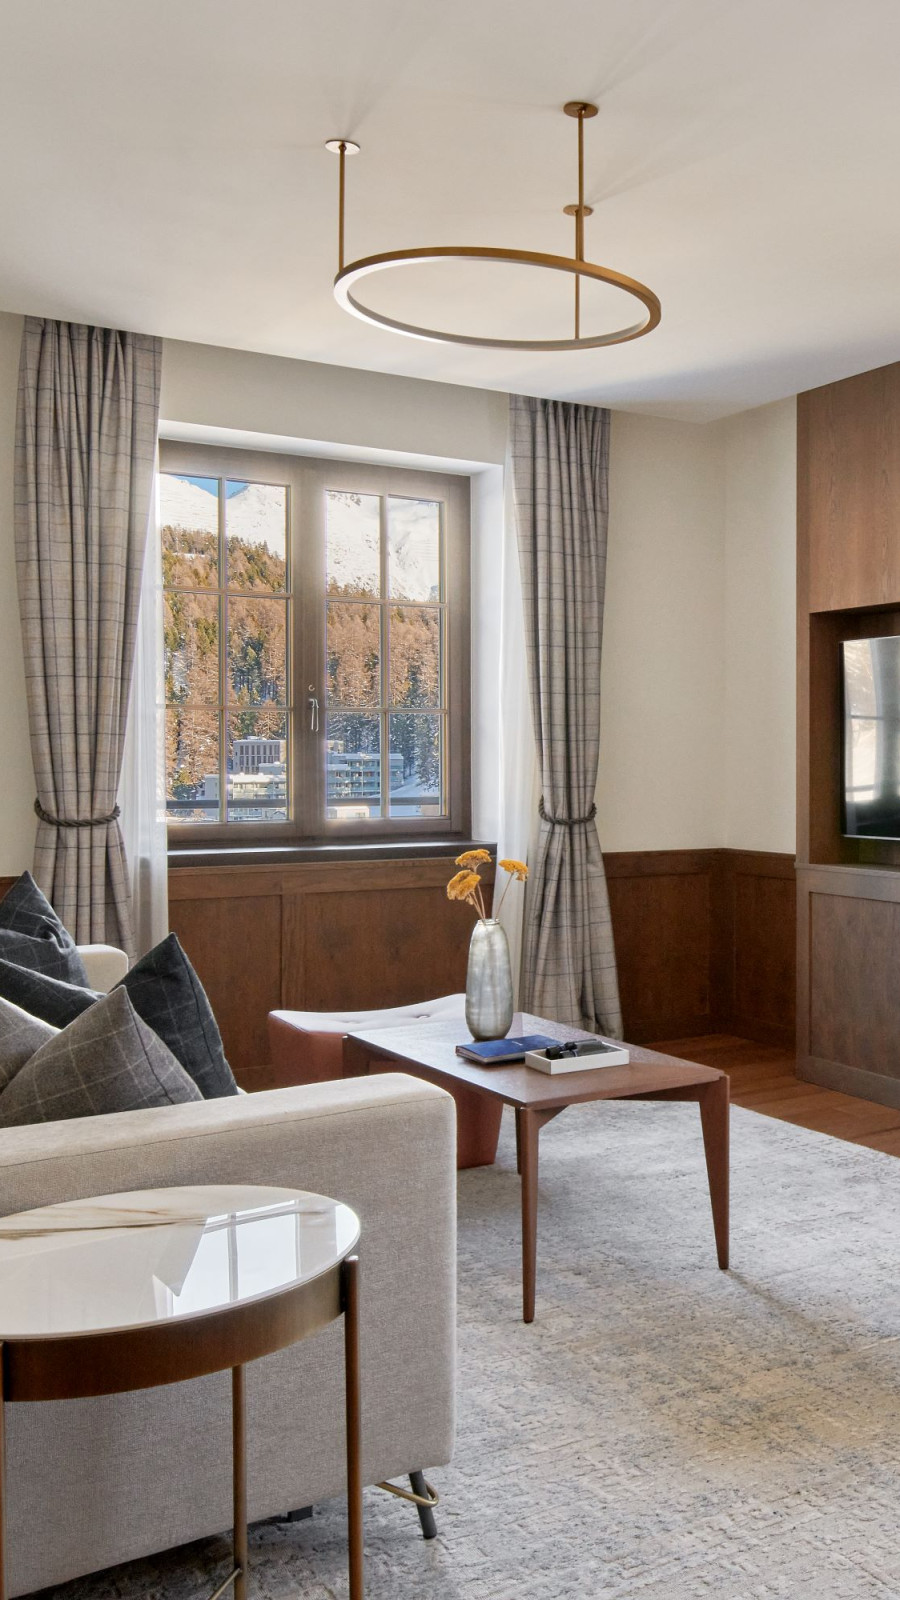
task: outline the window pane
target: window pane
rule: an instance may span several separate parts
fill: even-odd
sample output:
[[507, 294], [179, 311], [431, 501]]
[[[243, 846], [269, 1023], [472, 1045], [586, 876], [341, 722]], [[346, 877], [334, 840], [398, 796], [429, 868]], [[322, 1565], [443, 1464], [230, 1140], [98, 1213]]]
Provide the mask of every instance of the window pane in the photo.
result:
[[442, 749], [442, 716], [418, 713], [392, 713], [389, 718], [390, 758], [390, 797], [389, 814], [393, 817], [439, 816], [443, 814]]
[[440, 528], [440, 502], [390, 496], [387, 500], [389, 598], [410, 601], [439, 601], [441, 596]]
[[227, 602], [228, 631], [227, 642], [227, 674], [229, 703], [252, 706], [270, 703], [285, 705], [287, 695], [287, 647], [286, 602], [281, 600], [248, 598], [229, 598]]
[[380, 700], [380, 607], [375, 605], [333, 602], [326, 607], [326, 660], [328, 702], [351, 706], [376, 706]]
[[381, 716], [342, 712], [328, 715], [326, 723], [326, 814], [328, 819], [363, 820], [381, 817]]
[[165, 698], [167, 702], [188, 702], [217, 705], [219, 700], [218, 598], [215, 594], [168, 592], [164, 597], [164, 654]]
[[261, 711], [242, 711], [229, 714], [227, 737], [227, 820], [233, 822], [282, 822], [288, 818], [286, 713], [269, 708]]
[[226, 485], [226, 502], [225, 509], [228, 586], [237, 589], [284, 593], [287, 587], [286, 548], [287, 489], [282, 486], [229, 480]]
[[327, 594], [363, 598], [378, 598], [381, 592], [380, 569], [380, 500], [378, 496], [328, 490], [326, 497], [326, 542]]
[[218, 479], [160, 474], [159, 495], [163, 580], [165, 587], [216, 588], [218, 581]]
[[437, 608], [392, 607], [390, 611], [390, 704], [402, 707], [440, 707], [442, 703], [441, 686], [441, 614]]
[[166, 777], [167, 817], [177, 823], [214, 822], [219, 821], [219, 716], [217, 711], [171, 706], [166, 709]]

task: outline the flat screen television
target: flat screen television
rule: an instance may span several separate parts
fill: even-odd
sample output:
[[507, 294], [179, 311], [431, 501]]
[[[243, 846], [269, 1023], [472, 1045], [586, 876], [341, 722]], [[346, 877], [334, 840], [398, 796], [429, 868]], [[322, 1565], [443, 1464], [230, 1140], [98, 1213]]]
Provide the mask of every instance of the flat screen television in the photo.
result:
[[900, 840], [900, 635], [843, 642], [843, 764], [844, 786], [842, 828], [846, 836], [893, 840]]

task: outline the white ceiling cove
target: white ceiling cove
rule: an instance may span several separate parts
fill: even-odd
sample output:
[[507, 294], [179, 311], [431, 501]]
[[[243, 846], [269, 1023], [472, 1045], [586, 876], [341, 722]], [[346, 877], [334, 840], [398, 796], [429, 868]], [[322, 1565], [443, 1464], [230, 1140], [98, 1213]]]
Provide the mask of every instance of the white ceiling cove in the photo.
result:
[[[900, 357], [900, 5], [890, 0], [590, 0], [153, 0], [0, 0], [0, 307], [161, 333], [171, 337], [451, 382], [585, 400], [704, 421]], [[496, 244], [570, 253], [572, 225], [561, 206], [574, 199], [575, 126], [559, 109], [573, 97], [597, 100], [601, 115], [586, 125], [587, 255], [649, 284], [663, 301], [660, 329], [633, 344], [572, 354], [524, 354], [423, 343], [362, 324], [334, 304], [337, 163], [322, 142], [344, 134], [363, 146], [348, 166], [348, 249], [351, 256], [417, 244]], [[566, 279], [531, 286], [494, 271], [413, 275], [411, 269], [379, 288], [381, 306], [423, 311], [456, 327], [541, 334], [562, 315]]]

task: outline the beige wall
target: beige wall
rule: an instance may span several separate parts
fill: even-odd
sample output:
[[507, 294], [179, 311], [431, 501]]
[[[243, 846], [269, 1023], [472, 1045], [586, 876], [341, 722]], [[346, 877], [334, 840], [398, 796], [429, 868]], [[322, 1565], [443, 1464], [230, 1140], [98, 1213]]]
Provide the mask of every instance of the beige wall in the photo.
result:
[[601, 762], [597, 793], [598, 823], [603, 849], [615, 851], [708, 847], [724, 843], [721, 747], [724, 694], [724, 543], [723, 539], [724, 461], [720, 426], [674, 422], [616, 412], [611, 425], [610, 512], [602, 684]]
[[0, 696], [0, 750], [3, 756], [0, 777], [0, 875], [13, 875], [31, 863], [35, 822], [32, 808], [35, 793], [28, 730], [15, 569], [13, 518], [13, 460], [17, 377], [22, 318], [0, 313], [0, 647], [2, 651], [2, 692]]
[[483, 463], [503, 463], [505, 453], [508, 403], [505, 394], [208, 346], [164, 340], [161, 417], [167, 422], [203, 428], [218, 427], [343, 446], [357, 454], [376, 450]]
[[796, 581], [796, 401], [791, 399], [740, 414], [723, 423], [725, 457], [725, 730], [724, 843], [733, 848], [794, 852], [796, 845], [795, 789], [796, 715], [795, 697]]

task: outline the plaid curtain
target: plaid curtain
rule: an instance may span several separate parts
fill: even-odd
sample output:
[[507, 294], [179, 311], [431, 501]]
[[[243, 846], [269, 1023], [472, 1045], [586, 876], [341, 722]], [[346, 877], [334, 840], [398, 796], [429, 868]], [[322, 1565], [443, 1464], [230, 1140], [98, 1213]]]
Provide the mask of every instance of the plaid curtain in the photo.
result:
[[601, 649], [608, 522], [609, 411], [598, 408], [531, 397], [511, 396], [510, 452], [522, 581], [527, 660], [537, 755], [542, 783], [539, 838], [526, 901], [522, 975], [523, 1009], [558, 1021], [620, 1037], [622, 1024], [607, 887], [596, 824], [594, 798], [599, 761]]
[[15, 475], [16, 557], [38, 819], [34, 864], [35, 877], [78, 943], [112, 942], [134, 952], [129, 877], [116, 804], [131, 681], [141, 577], [150, 506], [159, 406], [161, 340], [147, 336], [29, 317], [25, 321], [19, 373]]

